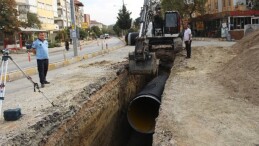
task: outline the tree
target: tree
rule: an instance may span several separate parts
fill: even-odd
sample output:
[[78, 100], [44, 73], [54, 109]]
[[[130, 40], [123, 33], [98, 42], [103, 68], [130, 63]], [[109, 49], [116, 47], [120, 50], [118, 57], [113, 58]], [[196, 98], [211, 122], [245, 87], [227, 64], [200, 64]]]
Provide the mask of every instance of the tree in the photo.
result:
[[192, 14], [194, 13], [198, 13], [204, 15], [205, 13], [205, 2], [206, 4], [207, 0], [194, 0], [194, 2], [192, 3], [187, 3], [187, 0], [182, 1], [180, 0], [162, 0], [161, 5], [164, 11], [169, 11], [174, 10], [178, 11], [183, 18], [192, 18]]
[[15, 9], [16, 5], [16, 4], [15, 0], [0, 0], [0, 30], [1, 30], [6, 33], [7, 32], [13, 32], [17, 30], [20, 25], [20, 23], [17, 18], [18, 14], [17, 10]]
[[28, 12], [27, 14], [27, 18], [28, 20], [26, 24], [25, 25], [25, 26], [34, 28], [36, 25], [37, 28], [41, 28], [41, 22], [38, 18], [36, 14]]
[[66, 30], [65, 29], [63, 30], [58, 31], [56, 36], [55, 39], [56, 42], [60, 42], [64, 41], [68, 39], [68, 35]]
[[129, 12], [124, 4], [123, 5], [121, 10], [119, 10], [119, 11], [116, 24], [117, 24], [118, 27], [123, 30], [126, 30], [131, 28], [131, 25], [132, 19], [130, 18], [131, 12]]
[[85, 29], [79, 27], [79, 31], [80, 39], [83, 40], [85, 38], [87, 38], [87, 33]]
[[[93, 35], [100, 36], [102, 33], [99, 27], [97, 26], [93, 26], [91, 27], [91, 31], [93, 34], [91, 35]], [[93, 36], [94, 37], [96, 36]]]
[[254, 0], [253, 3], [254, 7], [253, 5], [253, 10], [259, 10], [259, 2]]
[[140, 24], [141, 18], [139, 17], [137, 18], [136, 18], [133, 24], [134, 24], [134, 30], [139, 30], [140, 28]]
[[120, 36], [121, 29], [120, 28], [118, 25], [118, 23], [116, 23], [113, 27], [113, 29], [117, 36]]

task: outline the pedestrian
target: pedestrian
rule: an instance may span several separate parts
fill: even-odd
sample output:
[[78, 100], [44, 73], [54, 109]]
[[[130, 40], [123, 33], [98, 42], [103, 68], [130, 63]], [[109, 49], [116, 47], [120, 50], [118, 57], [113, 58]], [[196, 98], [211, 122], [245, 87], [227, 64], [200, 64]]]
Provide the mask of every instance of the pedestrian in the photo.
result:
[[65, 42], [65, 48], [68, 52], [69, 50], [69, 41], [67, 39]]
[[185, 48], [187, 52], [187, 56], [186, 57], [187, 59], [191, 58], [191, 43], [192, 39], [191, 41], [192, 38], [191, 29], [189, 28], [187, 23], [185, 23], [184, 26], [184, 38]]
[[45, 84], [49, 84], [51, 83], [47, 81], [46, 78], [48, 70], [49, 60], [48, 43], [46, 39], [45, 41], [45, 36], [44, 32], [39, 32], [38, 37], [38, 39], [33, 42], [32, 46], [32, 50], [35, 55], [36, 53], [37, 65], [41, 87], [44, 88], [45, 86]]

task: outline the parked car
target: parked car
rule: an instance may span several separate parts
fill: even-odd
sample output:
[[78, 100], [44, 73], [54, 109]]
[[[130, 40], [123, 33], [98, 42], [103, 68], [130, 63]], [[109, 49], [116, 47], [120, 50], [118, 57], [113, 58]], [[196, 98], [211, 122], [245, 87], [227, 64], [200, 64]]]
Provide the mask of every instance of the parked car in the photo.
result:
[[106, 39], [110, 38], [109, 34], [104, 34], [104, 38]]
[[104, 35], [100, 35], [100, 39], [104, 39], [106, 37]]

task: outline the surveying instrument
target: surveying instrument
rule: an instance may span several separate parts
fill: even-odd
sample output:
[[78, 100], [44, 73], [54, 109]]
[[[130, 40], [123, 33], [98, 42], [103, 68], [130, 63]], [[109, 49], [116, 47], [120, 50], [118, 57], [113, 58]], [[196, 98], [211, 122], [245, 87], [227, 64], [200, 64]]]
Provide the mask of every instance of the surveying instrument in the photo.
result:
[[[3, 49], [5, 50], [1, 50], [2, 54], [3, 54], [2, 59], [1, 66], [0, 83], [0, 116], [2, 112], [2, 103], [4, 99], [5, 95], [5, 91], [7, 76], [8, 60], [10, 59], [15, 65], [29, 81], [33, 84], [34, 88], [34, 92], [36, 92], [36, 90], [44, 96], [48, 101], [49, 102], [54, 106], [54, 103], [50, 101], [40, 89], [38, 83], [35, 83], [30, 76], [27, 75], [21, 68], [13, 59], [10, 55], [9, 57], [9, 50], [7, 49]], [[15, 112], [15, 108], [12, 112], [12, 110], [6, 111], [4, 112], [10, 112], [11, 114]], [[17, 110], [19, 110], [18, 108]]]

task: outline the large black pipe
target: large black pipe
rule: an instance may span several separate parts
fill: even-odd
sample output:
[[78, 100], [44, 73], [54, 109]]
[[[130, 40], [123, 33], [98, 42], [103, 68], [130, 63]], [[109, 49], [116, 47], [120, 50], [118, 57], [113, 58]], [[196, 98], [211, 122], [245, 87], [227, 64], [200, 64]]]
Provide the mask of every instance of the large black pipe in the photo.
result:
[[168, 77], [168, 75], [159, 75], [146, 85], [141, 92], [137, 94], [137, 95], [130, 103], [128, 109], [127, 115], [128, 121], [132, 128], [141, 133], [150, 134], [148, 133], [153, 133], [155, 128], [155, 119], [157, 118], [161, 101], [161, 96], [163, 92], [166, 81]]

